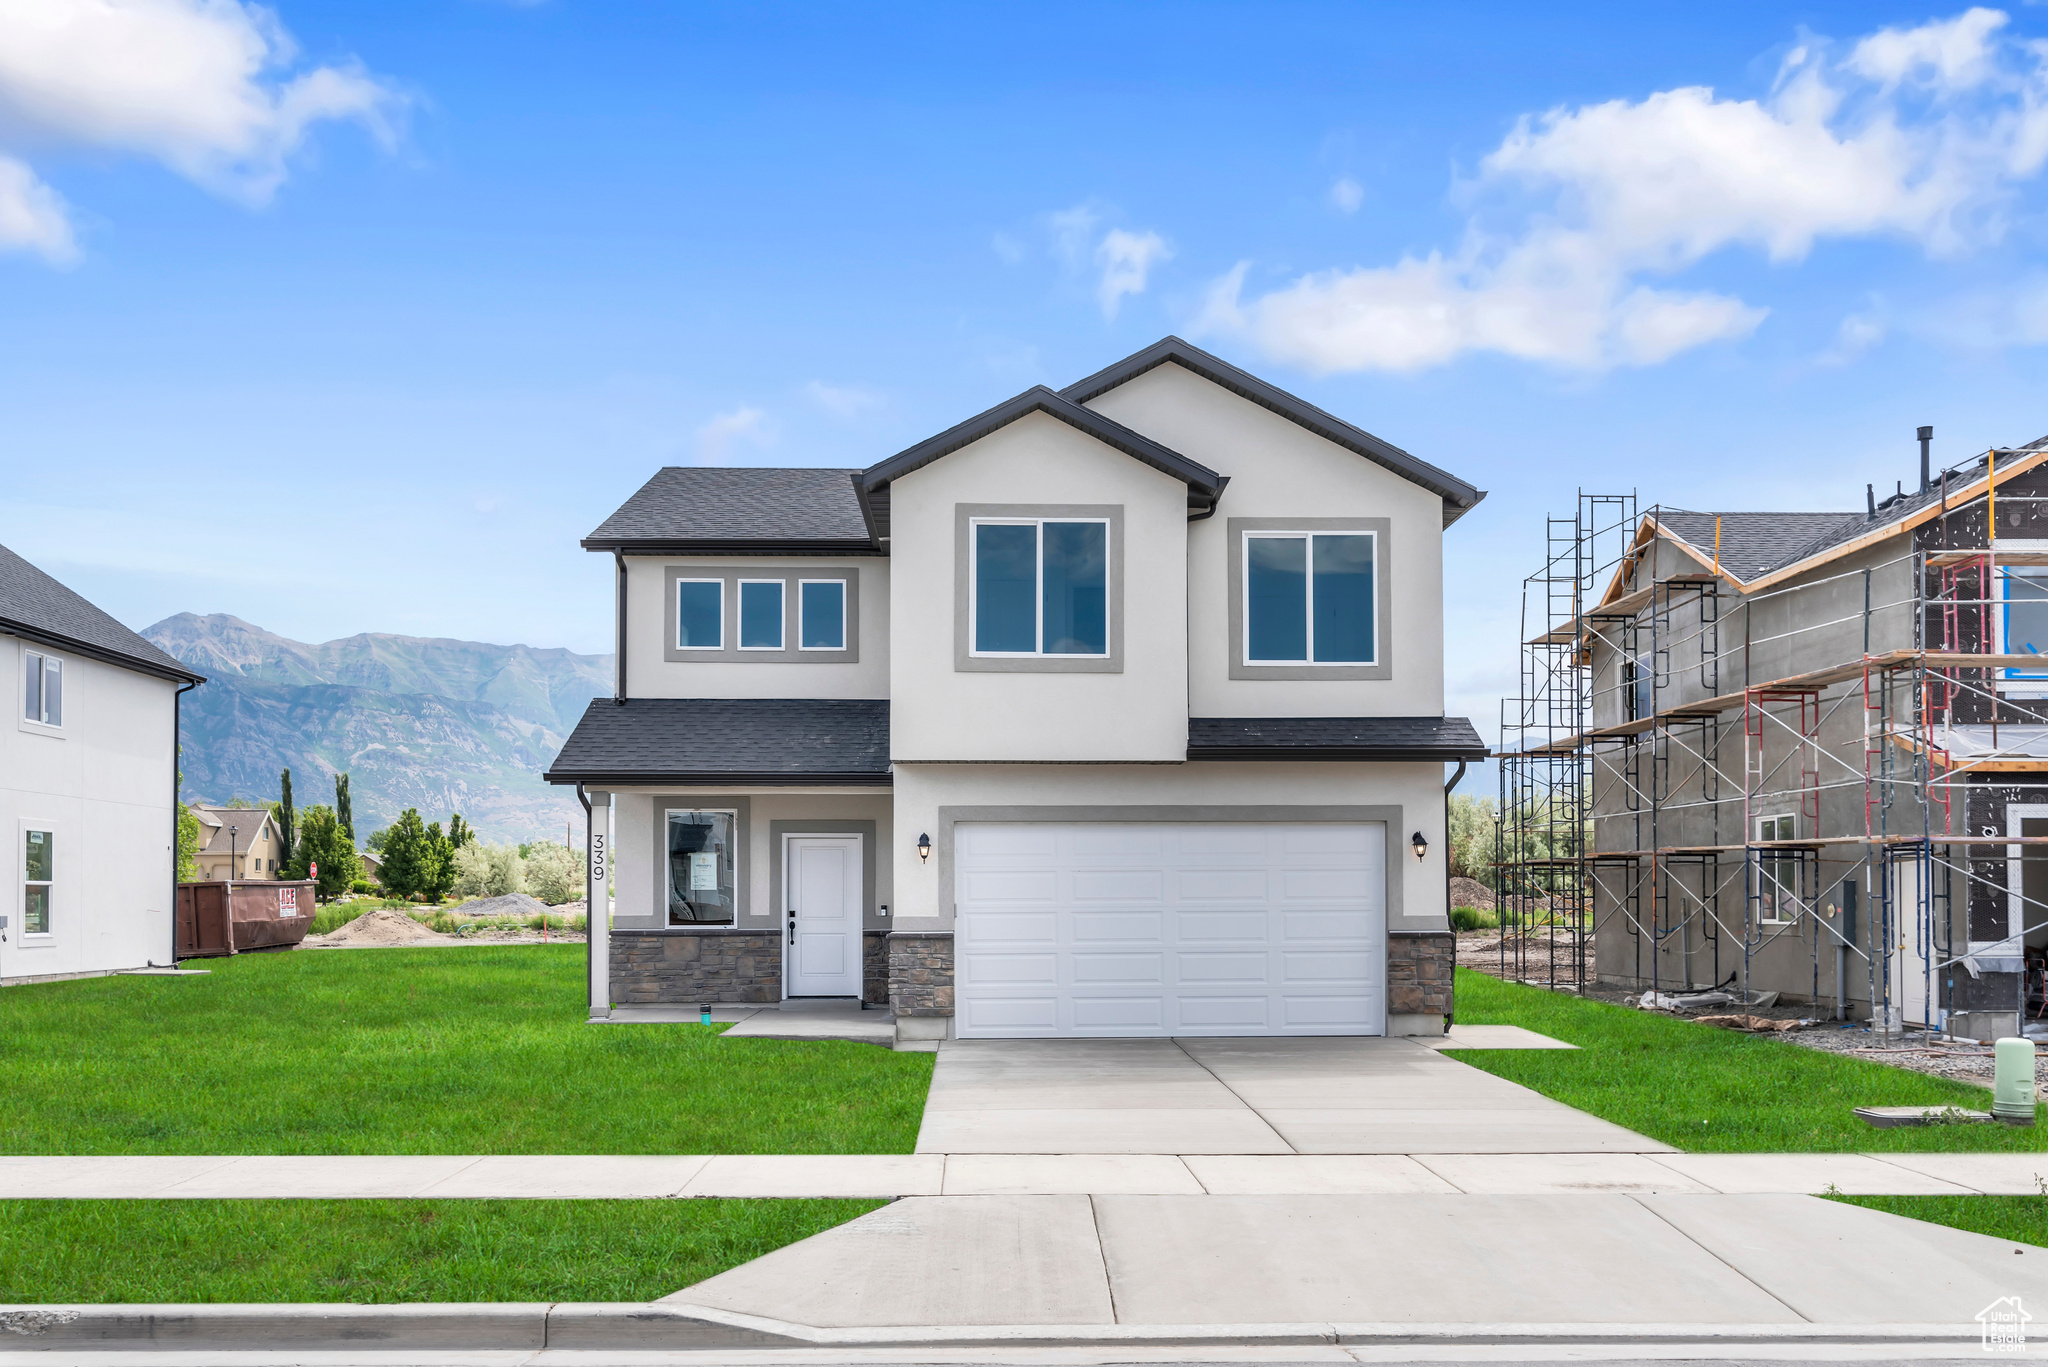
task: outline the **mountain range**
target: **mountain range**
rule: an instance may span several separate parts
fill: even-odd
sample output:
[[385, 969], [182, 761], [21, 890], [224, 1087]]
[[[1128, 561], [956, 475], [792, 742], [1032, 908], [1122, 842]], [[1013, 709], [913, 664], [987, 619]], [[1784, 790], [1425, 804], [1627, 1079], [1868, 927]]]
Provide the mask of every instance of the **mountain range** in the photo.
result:
[[349, 771], [358, 838], [394, 820], [406, 807], [418, 807], [426, 820], [444, 820], [455, 810], [493, 842], [559, 837], [566, 822], [581, 830], [584, 816], [572, 792], [547, 786], [539, 777], [592, 698], [611, 693], [613, 656], [371, 632], [315, 645], [294, 641], [229, 615], [180, 613], [143, 630], [142, 635], [210, 680], [185, 696], [181, 720], [183, 791], [188, 801], [277, 798], [281, 768], [292, 769], [296, 803], [332, 803], [334, 774]]

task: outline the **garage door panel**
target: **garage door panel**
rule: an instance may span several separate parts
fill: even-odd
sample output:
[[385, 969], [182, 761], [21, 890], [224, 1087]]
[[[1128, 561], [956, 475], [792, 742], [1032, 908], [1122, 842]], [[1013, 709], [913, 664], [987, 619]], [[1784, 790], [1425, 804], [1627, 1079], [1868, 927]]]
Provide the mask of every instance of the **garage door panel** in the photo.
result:
[[1385, 828], [1383, 824], [1137, 823], [1068, 824], [962, 823], [956, 829], [960, 1032], [963, 1036], [1357, 1034], [1385, 1030]]

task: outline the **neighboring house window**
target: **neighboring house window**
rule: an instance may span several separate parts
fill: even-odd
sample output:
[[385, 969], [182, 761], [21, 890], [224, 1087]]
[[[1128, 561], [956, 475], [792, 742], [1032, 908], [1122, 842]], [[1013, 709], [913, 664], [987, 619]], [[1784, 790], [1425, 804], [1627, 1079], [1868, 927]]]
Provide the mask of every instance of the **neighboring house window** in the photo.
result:
[[783, 650], [784, 618], [784, 586], [782, 580], [740, 580], [739, 585], [739, 645], [742, 650]]
[[24, 834], [25, 864], [23, 934], [51, 934], [52, 918], [52, 893], [54, 882], [53, 831], [30, 828]]
[[736, 869], [734, 853], [735, 811], [672, 810], [667, 812], [667, 925], [733, 924], [736, 904]]
[[[1758, 850], [1757, 858], [1760, 919], [1767, 922], [1788, 923], [1798, 920], [1801, 908], [1799, 893], [1799, 852], [1791, 849], [1774, 848]], [[1756, 838], [1759, 842], [1792, 840], [1796, 838], [1796, 818], [1791, 815], [1766, 816], [1758, 820]]]
[[799, 627], [799, 648], [805, 650], [844, 650], [846, 645], [846, 588], [844, 580], [802, 580], [799, 585], [800, 622]]
[[677, 621], [677, 649], [723, 649], [723, 580], [679, 580], [676, 585]]
[[1621, 681], [1624, 698], [1625, 720], [1631, 721], [1652, 717], [1654, 706], [1653, 686], [1654, 680], [1654, 668], [1649, 655], [1624, 657], [1621, 666]]
[[2039, 669], [2010, 669], [2004, 672], [2007, 679], [2048, 680], [2048, 571], [2036, 569], [2005, 569], [2002, 573], [2004, 584], [2003, 622], [2004, 651], [2011, 654], [2038, 655], [2045, 657]]
[[1375, 664], [1378, 659], [1376, 614], [1377, 538], [1375, 533], [1296, 533], [1257, 531], [1244, 533], [1245, 663], [1250, 664]]
[[972, 521], [970, 601], [972, 650], [975, 655], [1104, 657], [1109, 654], [1108, 587], [1109, 522], [1105, 520], [1005, 519]]
[[60, 659], [38, 651], [26, 651], [24, 657], [25, 705], [23, 714], [26, 720], [53, 727], [62, 725], [62, 663]]

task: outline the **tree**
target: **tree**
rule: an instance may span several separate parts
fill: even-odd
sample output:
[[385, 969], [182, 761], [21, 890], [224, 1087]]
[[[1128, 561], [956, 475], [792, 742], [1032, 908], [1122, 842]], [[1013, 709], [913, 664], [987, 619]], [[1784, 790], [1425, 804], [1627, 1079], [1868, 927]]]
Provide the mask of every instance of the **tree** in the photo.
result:
[[280, 839], [283, 856], [282, 865], [287, 868], [291, 867], [296, 851], [296, 814], [294, 806], [290, 769], [286, 767], [281, 774], [281, 795], [278, 817]]
[[426, 827], [427, 873], [420, 890], [429, 901], [439, 901], [453, 889], [456, 877], [454, 856], [455, 848], [444, 834], [438, 821]]
[[177, 821], [177, 881], [184, 882], [198, 881], [201, 874], [195, 857], [202, 843], [203, 827], [197, 815], [187, 806], [180, 803]]
[[1449, 838], [1452, 876], [1473, 879], [1491, 888], [1497, 885], [1497, 873], [1493, 866], [1495, 855], [1495, 812], [1492, 800], [1454, 793], [1449, 800]]
[[335, 808], [337, 823], [353, 849], [355, 840], [350, 789], [350, 777], [348, 773], [338, 773], [335, 780], [336, 794], [336, 803]]
[[[316, 897], [327, 900], [348, 889], [361, 874], [361, 864], [348, 837], [343, 833], [335, 813], [324, 805], [314, 805], [303, 814], [298, 849], [290, 868], [290, 876], [300, 879], [317, 876]], [[313, 866], [317, 866], [317, 875], [310, 874]]]
[[374, 854], [384, 854], [390, 833], [390, 827], [384, 827], [371, 832], [363, 843], [364, 847]]
[[[397, 897], [408, 898], [425, 891], [431, 881], [433, 852], [416, 808], [407, 808], [393, 825], [377, 834], [382, 836], [381, 849], [383, 860], [380, 877], [386, 891]], [[372, 848], [378, 847], [377, 836], [372, 835]]]
[[538, 899], [550, 905], [558, 905], [580, 899], [586, 895], [584, 853], [554, 842], [544, 840], [532, 842], [525, 869], [527, 887]]
[[480, 841], [473, 840], [455, 852], [456, 891], [469, 896], [495, 897], [524, 892], [524, 864], [516, 848], [508, 845], [487, 845]]
[[448, 840], [451, 850], [459, 850], [476, 839], [474, 829], [466, 824], [459, 812], [452, 814], [448, 836]]

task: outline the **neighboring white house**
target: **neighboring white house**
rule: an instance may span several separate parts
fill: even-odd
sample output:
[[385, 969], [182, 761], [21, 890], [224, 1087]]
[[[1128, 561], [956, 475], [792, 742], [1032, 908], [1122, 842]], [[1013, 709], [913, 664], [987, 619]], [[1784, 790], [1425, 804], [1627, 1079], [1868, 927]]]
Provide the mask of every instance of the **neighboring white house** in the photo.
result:
[[866, 470], [664, 468], [582, 544], [617, 558], [619, 696], [594, 702], [548, 773], [593, 802], [593, 870], [608, 867], [615, 891], [612, 935], [593, 938], [593, 1006], [853, 996], [896, 1012], [899, 1041], [940, 1037], [1439, 1033], [1452, 1006], [1444, 831], [1445, 768], [1487, 753], [1469, 721], [1443, 716], [1442, 532], [1484, 496], [1467, 483], [1173, 337], [1061, 392], [1039, 387]]
[[0, 726], [0, 830], [11, 875], [0, 890], [0, 983], [95, 974], [173, 962], [178, 694], [204, 679], [4, 547], [0, 547], [0, 691], [12, 699], [13, 725]]

